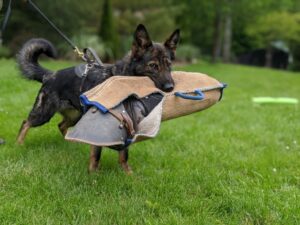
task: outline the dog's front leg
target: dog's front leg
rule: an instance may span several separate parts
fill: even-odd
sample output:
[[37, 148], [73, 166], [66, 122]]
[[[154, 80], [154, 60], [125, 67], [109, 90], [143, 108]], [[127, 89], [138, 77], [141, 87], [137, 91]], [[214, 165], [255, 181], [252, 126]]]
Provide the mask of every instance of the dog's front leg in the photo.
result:
[[119, 162], [122, 168], [128, 175], [132, 174], [132, 170], [130, 166], [129, 167], [128, 162], [129, 152], [128, 154], [129, 149], [127, 148], [124, 149], [120, 151], [119, 152]]
[[90, 154], [89, 171], [89, 172], [93, 172], [98, 170], [99, 168], [99, 164], [101, 156], [102, 148], [102, 147], [95, 146], [91, 145]]

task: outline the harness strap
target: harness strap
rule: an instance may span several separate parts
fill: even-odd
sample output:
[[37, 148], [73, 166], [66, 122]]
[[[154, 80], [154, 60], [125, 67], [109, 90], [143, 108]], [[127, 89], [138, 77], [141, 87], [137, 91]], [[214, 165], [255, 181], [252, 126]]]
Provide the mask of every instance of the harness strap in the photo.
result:
[[129, 116], [125, 111], [121, 112], [121, 113], [111, 109], [109, 111], [115, 118], [121, 122], [121, 125], [119, 126], [125, 126], [126, 129], [130, 137], [133, 137], [135, 135], [135, 131], [134, 127], [133, 122]]
[[94, 65], [89, 63], [85, 65], [85, 69], [82, 75], [81, 83], [80, 87], [79, 91], [80, 89], [80, 93], [82, 92], [83, 86], [89, 71], [93, 66]]

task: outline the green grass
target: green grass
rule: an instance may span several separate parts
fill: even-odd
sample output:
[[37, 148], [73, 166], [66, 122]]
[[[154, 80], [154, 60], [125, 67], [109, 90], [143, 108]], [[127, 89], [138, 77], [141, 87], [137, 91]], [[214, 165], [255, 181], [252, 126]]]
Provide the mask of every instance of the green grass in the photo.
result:
[[[300, 74], [287, 72], [232, 65], [200, 63], [179, 69], [190, 71], [199, 71], [213, 76], [229, 84], [222, 101], [211, 108], [202, 112], [163, 123], [160, 133], [156, 139], [137, 144], [130, 148], [130, 163], [134, 171], [133, 176], [126, 176], [117, 164], [117, 153], [111, 150], [105, 150], [103, 154], [101, 172], [91, 175], [87, 174], [89, 150], [87, 145], [65, 142], [56, 127], [60, 119], [59, 114], [48, 124], [31, 130], [23, 146], [15, 145], [15, 139], [21, 123], [31, 109], [40, 84], [20, 78], [14, 62], [9, 60], [0, 60], [0, 137], [6, 138], [6, 145], [0, 145], [0, 224], [195, 224], [300, 224], [300, 111], [295, 106], [285, 105], [272, 105], [256, 106], [251, 101], [251, 97], [257, 96], [290, 97], [300, 98]], [[64, 62], [46, 62], [48, 68], [63, 68], [74, 63]]]

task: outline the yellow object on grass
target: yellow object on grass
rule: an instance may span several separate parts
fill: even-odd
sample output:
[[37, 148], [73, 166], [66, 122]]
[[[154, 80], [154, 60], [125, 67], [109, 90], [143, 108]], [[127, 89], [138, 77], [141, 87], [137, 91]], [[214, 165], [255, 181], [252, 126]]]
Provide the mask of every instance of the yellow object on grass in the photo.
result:
[[266, 104], [298, 104], [299, 100], [295, 98], [283, 97], [253, 97], [252, 100], [253, 103]]

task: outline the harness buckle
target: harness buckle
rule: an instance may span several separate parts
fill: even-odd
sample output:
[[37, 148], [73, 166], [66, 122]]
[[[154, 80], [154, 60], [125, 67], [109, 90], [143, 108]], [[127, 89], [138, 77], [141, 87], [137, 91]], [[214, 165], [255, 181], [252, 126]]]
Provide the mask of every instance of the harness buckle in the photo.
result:
[[82, 75], [82, 78], [80, 88], [80, 92], [82, 92], [83, 86], [89, 71], [93, 66], [93, 64], [89, 63], [85, 65], [85, 67], [84, 71]]
[[93, 65], [88, 63], [88, 64], [85, 65], [85, 69], [82, 75], [82, 77], [86, 77], [89, 71], [92, 67]]

